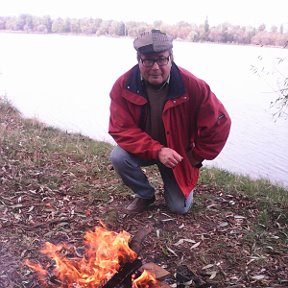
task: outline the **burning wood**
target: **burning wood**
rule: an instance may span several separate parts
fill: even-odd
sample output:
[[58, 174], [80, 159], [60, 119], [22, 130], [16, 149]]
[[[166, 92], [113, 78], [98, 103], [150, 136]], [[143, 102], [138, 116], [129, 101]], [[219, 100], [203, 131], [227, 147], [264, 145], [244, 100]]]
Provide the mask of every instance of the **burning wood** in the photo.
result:
[[[125, 231], [118, 233], [110, 231], [103, 227], [96, 227], [94, 231], [87, 231], [84, 238], [85, 249], [82, 257], [67, 258], [63, 252], [71, 251], [71, 247], [63, 243], [56, 245], [46, 242], [41, 252], [54, 260], [55, 264], [53, 271], [53, 277], [56, 278], [57, 287], [74, 288], [101, 288], [111, 288], [122, 287], [122, 284], [129, 285], [123, 287], [135, 288], [148, 288], [157, 282], [154, 276], [145, 270], [137, 279], [134, 273], [142, 266], [142, 262], [137, 258], [137, 254], [129, 246], [129, 242], [131, 235]], [[25, 264], [37, 272], [39, 280], [43, 287], [52, 287], [48, 285], [48, 269], [39, 264], [26, 260]]]
[[135, 261], [131, 263], [127, 263], [121, 268], [119, 272], [114, 275], [102, 288], [116, 288], [118, 287], [126, 281], [131, 282], [127, 284], [128, 286], [130, 283], [130, 288], [132, 285], [132, 277], [133, 273], [137, 270], [142, 266], [142, 262], [138, 259], [135, 260]]

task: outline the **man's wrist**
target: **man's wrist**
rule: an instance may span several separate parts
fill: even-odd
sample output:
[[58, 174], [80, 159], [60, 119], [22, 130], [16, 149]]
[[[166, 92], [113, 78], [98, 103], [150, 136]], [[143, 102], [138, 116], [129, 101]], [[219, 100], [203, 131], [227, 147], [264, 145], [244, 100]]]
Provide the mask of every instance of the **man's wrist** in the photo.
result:
[[159, 160], [160, 153], [164, 150], [162, 149], [166, 147], [162, 146], [158, 151], [158, 155], [157, 153], [158, 157]]

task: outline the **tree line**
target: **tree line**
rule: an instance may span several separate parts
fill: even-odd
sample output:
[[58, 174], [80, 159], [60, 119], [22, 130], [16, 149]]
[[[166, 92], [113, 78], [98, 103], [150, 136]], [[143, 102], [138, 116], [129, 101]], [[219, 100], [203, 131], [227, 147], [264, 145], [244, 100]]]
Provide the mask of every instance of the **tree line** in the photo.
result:
[[18, 16], [0, 16], [0, 31], [13, 31], [31, 33], [68, 33], [101, 36], [126, 37], [134, 37], [139, 33], [154, 28], [164, 31], [172, 35], [175, 39], [180, 40], [194, 42], [202, 42], [223, 43], [249, 45], [264, 45], [286, 47], [288, 46], [288, 31], [284, 31], [283, 23], [280, 27], [273, 26], [267, 31], [266, 25], [262, 24], [258, 27], [234, 25], [228, 23], [224, 23], [214, 26], [209, 25], [208, 17], [199, 25], [182, 21], [172, 25], [160, 21], [156, 21], [152, 24], [148, 24], [144, 22], [126, 21], [104, 20], [100, 18], [60, 18], [52, 19], [49, 15], [40, 17], [27, 14], [22, 14]]

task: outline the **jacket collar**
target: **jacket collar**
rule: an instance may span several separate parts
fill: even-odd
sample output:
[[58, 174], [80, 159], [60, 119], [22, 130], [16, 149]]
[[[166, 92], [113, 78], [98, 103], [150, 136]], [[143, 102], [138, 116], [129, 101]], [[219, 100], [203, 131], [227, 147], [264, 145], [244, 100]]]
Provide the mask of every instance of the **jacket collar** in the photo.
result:
[[[182, 77], [181, 73], [177, 65], [173, 62], [171, 69], [169, 83], [168, 95], [167, 96], [168, 99], [175, 98], [183, 94], [185, 91], [184, 83]], [[139, 67], [138, 64], [133, 67], [132, 68], [128, 77], [126, 83], [125, 87], [131, 92], [135, 93], [146, 98], [145, 85], [142, 80]]]

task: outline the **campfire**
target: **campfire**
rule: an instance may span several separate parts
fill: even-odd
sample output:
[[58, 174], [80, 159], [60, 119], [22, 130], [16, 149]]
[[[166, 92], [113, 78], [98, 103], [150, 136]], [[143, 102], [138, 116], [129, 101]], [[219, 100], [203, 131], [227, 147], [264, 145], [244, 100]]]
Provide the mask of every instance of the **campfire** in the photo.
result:
[[55, 245], [47, 241], [41, 251], [41, 252], [53, 260], [53, 265], [44, 266], [26, 259], [25, 264], [36, 272], [42, 287], [81, 288], [83, 287], [88, 288], [151, 288], [160, 287], [153, 273], [145, 270], [141, 272], [142, 261], [138, 257], [137, 253], [130, 248], [129, 243], [131, 236], [128, 232], [124, 231], [117, 233], [113, 231], [109, 231], [104, 227], [100, 226], [91, 231], [86, 232], [84, 236], [84, 249], [80, 252], [73, 246], [63, 243]]

